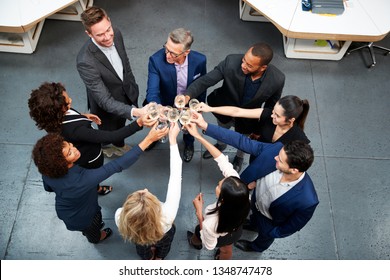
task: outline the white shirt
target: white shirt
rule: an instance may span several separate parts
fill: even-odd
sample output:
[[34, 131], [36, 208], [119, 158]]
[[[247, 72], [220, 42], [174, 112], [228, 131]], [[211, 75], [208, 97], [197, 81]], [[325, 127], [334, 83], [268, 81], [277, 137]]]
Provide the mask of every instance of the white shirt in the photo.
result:
[[[168, 232], [171, 228], [177, 214], [179, 206], [181, 195], [182, 169], [182, 161], [177, 144], [173, 145], [170, 145], [170, 174], [165, 203], [161, 202], [162, 210], [162, 217], [161, 222], [164, 232], [164, 233]], [[115, 220], [117, 227], [119, 223], [119, 218], [122, 211], [122, 207], [116, 210], [115, 215]]]
[[[204, 219], [202, 223], [202, 229], [200, 232], [202, 243], [208, 250], [212, 250], [216, 247], [218, 240], [219, 236], [225, 236], [228, 232], [222, 233], [217, 233], [218, 221], [218, 213], [210, 214], [212, 215], [206, 214], [216, 207], [216, 203], [208, 205], [205, 209], [204, 213], [205, 211]], [[227, 155], [221, 154], [220, 156], [214, 159], [217, 163], [224, 177], [234, 176], [239, 178], [239, 174], [234, 169], [232, 164], [230, 163]]]
[[123, 66], [122, 61], [120, 57], [114, 44], [110, 47], [105, 47], [98, 45], [94, 39], [92, 37], [92, 42], [102, 51], [110, 62], [113, 67], [120, 78], [123, 82]]
[[272, 220], [272, 216], [270, 215], [269, 208], [272, 202], [274, 201], [284, 194], [292, 188], [302, 180], [305, 174], [305, 171], [297, 180], [290, 182], [285, 182], [281, 183], [280, 181], [282, 177], [283, 173], [278, 170], [275, 171], [260, 179], [256, 183], [256, 207], [263, 215]]

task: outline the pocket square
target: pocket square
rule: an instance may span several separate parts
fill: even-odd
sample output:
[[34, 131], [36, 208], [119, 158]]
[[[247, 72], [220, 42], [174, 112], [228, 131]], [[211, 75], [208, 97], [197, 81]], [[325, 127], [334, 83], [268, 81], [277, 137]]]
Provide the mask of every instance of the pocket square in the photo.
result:
[[200, 77], [201, 73], [196, 74], [193, 78], [193, 80], [198, 79], [196, 78]]

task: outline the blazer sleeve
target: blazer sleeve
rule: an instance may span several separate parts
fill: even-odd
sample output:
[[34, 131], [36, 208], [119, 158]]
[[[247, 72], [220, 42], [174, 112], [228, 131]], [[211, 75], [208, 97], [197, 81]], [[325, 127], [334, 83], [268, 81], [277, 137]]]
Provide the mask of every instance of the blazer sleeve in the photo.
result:
[[250, 183], [264, 177], [272, 172], [276, 170], [276, 162], [274, 158], [279, 154], [280, 150], [283, 146], [279, 141], [273, 144], [269, 144], [268, 148], [256, 156], [254, 160], [247, 166], [241, 174], [241, 179], [246, 183]]
[[270, 237], [277, 238], [281, 238], [286, 237], [300, 230], [306, 225], [313, 215], [318, 203], [317, 204], [310, 207], [304, 209], [300, 209], [294, 212], [292, 216], [283, 224], [275, 227], [269, 234]]
[[107, 142], [110, 143], [120, 141], [132, 135], [138, 131], [143, 129], [143, 126], [140, 127], [136, 121], [134, 121], [128, 125], [116, 130], [112, 131], [101, 130], [92, 128], [93, 127], [80, 126], [75, 129], [72, 134], [72, 138], [76, 141], [82, 141], [94, 143], [103, 143]]
[[213, 124], [208, 124], [207, 131], [206, 129], [205, 134], [215, 139], [223, 142], [234, 147], [243, 151], [249, 154], [256, 156], [262, 153], [263, 150], [268, 148], [272, 146], [272, 144], [265, 143], [254, 140], [252, 140], [246, 136], [234, 131], [224, 128], [218, 126]]
[[220, 81], [224, 79], [224, 75], [223, 73], [225, 64], [225, 60], [224, 60], [217, 66], [211, 71], [197, 79], [190, 84], [187, 89], [187, 94], [192, 98], [196, 98], [204, 92], [206, 92], [209, 87], [213, 86], [219, 82]]
[[96, 184], [96, 185], [110, 177], [112, 175], [120, 172], [128, 168], [136, 162], [139, 158], [142, 153], [141, 148], [137, 145], [127, 152], [122, 156], [118, 158], [103, 165], [102, 167], [94, 169], [87, 169], [83, 168], [83, 179], [91, 185]]

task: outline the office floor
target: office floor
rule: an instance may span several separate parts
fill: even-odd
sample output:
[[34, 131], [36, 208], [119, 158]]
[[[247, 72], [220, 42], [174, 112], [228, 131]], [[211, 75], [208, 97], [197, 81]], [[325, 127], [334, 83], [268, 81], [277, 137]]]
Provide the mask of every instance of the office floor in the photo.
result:
[[[305, 130], [315, 151], [315, 162], [309, 171], [317, 190], [320, 203], [310, 222], [299, 232], [289, 237], [277, 240], [265, 253], [246, 253], [234, 248], [233, 259], [345, 260], [358, 259], [373, 260], [390, 259], [390, 181], [388, 175], [390, 168], [389, 120], [390, 96], [390, 56], [383, 56], [377, 51], [377, 66], [371, 69], [365, 67], [370, 64], [368, 51], [357, 52], [339, 61], [327, 61], [287, 59], [284, 55], [281, 33], [270, 23], [246, 22], [239, 19], [237, 1], [213, 0], [189, 1], [172, 0], [152, 1], [111, 1], [95, 0], [95, 4], [107, 10], [114, 24], [122, 30], [133, 71], [140, 88], [140, 102], [145, 97], [148, 57], [161, 47], [172, 29], [183, 26], [191, 30], [196, 38], [192, 48], [203, 53], [208, 57], [208, 71], [231, 53], [244, 53], [251, 44], [260, 41], [268, 42], [274, 50], [273, 63], [286, 74], [286, 82], [283, 95], [292, 94], [309, 100], [311, 107]], [[123, 242], [114, 223], [114, 212], [122, 204], [128, 193], [145, 187], [164, 200], [169, 171], [168, 144], [160, 144], [154, 150], [144, 153], [138, 162], [129, 169], [106, 180], [115, 187], [112, 193], [99, 199], [105, 221], [114, 231], [113, 236], [102, 244], [92, 245], [78, 232], [67, 231], [63, 223], [57, 218], [54, 207], [54, 195], [43, 191], [40, 175], [31, 159], [31, 151], [34, 144], [44, 133], [36, 128], [28, 113], [27, 101], [31, 91], [45, 81], [62, 82], [73, 100], [73, 106], [80, 111], [87, 111], [85, 88], [76, 69], [76, 55], [87, 37], [80, 22], [46, 20], [36, 51], [31, 55], [8, 53], [0, 53], [0, 124], [1, 128], [0, 143], [1, 160], [0, 165], [0, 258], [4, 260], [25, 259], [74, 259], [78, 260], [89, 259], [138, 259], [133, 244]], [[202, 159], [203, 148], [196, 142], [194, 159], [189, 163], [183, 163], [183, 193], [176, 222], [177, 232], [168, 259], [191, 260], [212, 258], [214, 251], [192, 249], [187, 244], [186, 231], [193, 229], [196, 224], [192, 200], [197, 193], [204, 192], [207, 204], [215, 200], [214, 189], [221, 176], [214, 161]], [[148, 130], [143, 130], [125, 141], [131, 145], [136, 145]], [[378, 43], [390, 48], [390, 36]], [[217, 122], [209, 113], [206, 117], [212, 124]], [[244, 232], [244, 238], [255, 238], [252, 233]], [[228, 153], [232, 159], [235, 150], [230, 147]], [[179, 145], [182, 150], [183, 144], [180, 137]]]

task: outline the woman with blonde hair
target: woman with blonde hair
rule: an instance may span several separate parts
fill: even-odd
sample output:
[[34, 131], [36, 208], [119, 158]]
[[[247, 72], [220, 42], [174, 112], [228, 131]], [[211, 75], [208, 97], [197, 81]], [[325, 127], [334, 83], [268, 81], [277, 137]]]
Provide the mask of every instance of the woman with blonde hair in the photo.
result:
[[170, 175], [165, 202], [161, 202], [158, 198], [146, 189], [134, 192], [129, 195], [121, 208], [117, 209], [115, 216], [115, 220], [119, 231], [125, 241], [129, 241], [136, 244], [137, 253], [143, 260], [157, 260], [164, 259], [169, 253], [176, 229], [174, 223], [179, 206], [181, 192], [182, 160], [180, 156], [176, 139], [180, 129], [177, 123], [171, 123], [169, 131], [170, 153]]

